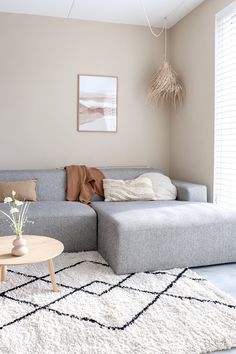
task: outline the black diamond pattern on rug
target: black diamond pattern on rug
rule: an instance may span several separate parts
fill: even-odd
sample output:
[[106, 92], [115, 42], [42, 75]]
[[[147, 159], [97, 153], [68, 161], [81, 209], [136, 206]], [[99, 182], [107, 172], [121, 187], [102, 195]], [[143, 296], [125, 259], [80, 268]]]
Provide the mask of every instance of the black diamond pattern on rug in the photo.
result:
[[[201, 298], [197, 298], [183, 294], [177, 294], [173, 291], [181, 278], [185, 278], [194, 282], [201, 282], [205, 280], [201, 278], [188, 276], [188, 268], [181, 269], [176, 273], [169, 271], [147, 272], [142, 275], [147, 276], [156, 277], [160, 276], [165, 277], [165, 282], [158, 284], [158, 289], [147, 288], [141, 283], [139, 278], [139, 283], [135, 282], [135, 274], [126, 275], [122, 277], [118, 277], [119, 281], [112, 283], [98, 279], [79, 286], [72, 280], [69, 285], [68, 281], [62, 283], [58, 282], [60, 293], [54, 293], [48, 290], [50, 286], [49, 274], [45, 274], [39, 277], [10, 269], [8, 276], [16, 279], [16, 287], [8, 288], [4, 291], [0, 292], [0, 296], [3, 301], [6, 308], [10, 308], [13, 303], [17, 310], [13, 312], [5, 313], [0, 320], [0, 330], [4, 328], [28, 318], [38, 312], [44, 310], [51, 312], [59, 316], [63, 316], [72, 318], [81, 321], [89, 322], [109, 330], [124, 330], [128, 327], [133, 324], [142, 316], [163, 296], [172, 297], [184, 301], [210, 302], [214, 304], [236, 309], [235, 305], [229, 304], [216, 300]], [[113, 303], [115, 308], [117, 308], [117, 315], [114, 311], [114, 318], [104, 315], [104, 321], [102, 322], [93, 315], [93, 307], [99, 307], [100, 302], [108, 301], [112, 302], [114, 292], [116, 292], [116, 298], [121, 299]], [[89, 263], [91, 266], [91, 272], [93, 267], [108, 267], [106, 263], [83, 260], [57, 270], [56, 272], [58, 276], [73, 269], [79, 272], [79, 268]], [[90, 296], [91, 308], [87, 308], [86, 312], [77, 305], [82, 297]], [[126, 313], [119, 310], [122, 306], [124, 297], [130, 305], [130, 317], [127, 321]], [[40, 290], [44, 294], [43, 298], [36, 301], [32, 297], [32, 285], [40, 294]], [[70, 298], [70, 306], [65, 313], [64, 308], [64, 304]], [[19, 284], [17, 276], [21, 276], [24, 281]], [[136, 303], [136, 297], [138, 302], [132, 310], [132, 304]], [[18, 316], [17, 306], [19, 309], [20, 316]]]

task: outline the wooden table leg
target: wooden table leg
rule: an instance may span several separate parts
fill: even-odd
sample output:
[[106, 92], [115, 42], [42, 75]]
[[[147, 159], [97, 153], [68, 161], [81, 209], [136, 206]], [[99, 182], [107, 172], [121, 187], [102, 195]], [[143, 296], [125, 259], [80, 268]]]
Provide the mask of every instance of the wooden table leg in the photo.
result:
[[1, 281], [6, 281], [6, 273], [7, 267], [3, 265], [1, 267]]
[[51, 279], [52, 287], [54, 292], [59, 292], [58, 285], [57, 287], [56, 279], [55, 275], [54, 268], [53, 260], [51, 258], [48, 262], [48, 266]]

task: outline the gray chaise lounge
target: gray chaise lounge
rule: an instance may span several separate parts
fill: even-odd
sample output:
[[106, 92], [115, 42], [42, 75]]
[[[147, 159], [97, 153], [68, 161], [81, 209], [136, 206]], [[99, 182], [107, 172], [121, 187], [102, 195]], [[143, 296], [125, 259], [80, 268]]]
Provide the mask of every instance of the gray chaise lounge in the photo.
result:
[[[66, 251], [98, 250], [111, 266], [116, 273], [121, 274], [133, 272], [146, 271], [186, 266], [190, 267], [203, 265], [216, 264], [236, 261], [236, 212], [222, 209], [206, 202], [206, 187], [201, 185], [172, 181], [177, 187], [178, 196], [176, 201], [114, 202], [103, 202], [100, 197], [95, 197], [91, 207], [75, 202], [65, 202], [65, 192], [66, 178], [64, 169], [58, 170], [0, 171], [0, 180], [20, 180], [32, 178], [38, 178], [38, 190], [39, 202], [32, 203], [28, 215], [35, 221], [34, 225], [29, 225], [27, 232], [33, 234], [41, 234], [57, 238], [64, 243]], [[152, 169], [139, 169], [135, 168], [117, 169], [103, 169], [104, 175], [108, 178], [132, 179], [147, 171], [156, 171]], [[10, 234], [8, 227], [0, 214], [0, 235]], [[0, 204], [0, 209], [7, 207]]]

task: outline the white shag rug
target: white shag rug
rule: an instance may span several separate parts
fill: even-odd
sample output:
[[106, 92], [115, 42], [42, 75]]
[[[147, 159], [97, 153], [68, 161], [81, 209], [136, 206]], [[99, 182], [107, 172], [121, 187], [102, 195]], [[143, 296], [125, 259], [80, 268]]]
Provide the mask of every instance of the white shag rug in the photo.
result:
[[97, 252], [84, 252], [80, 253], [63, 254], [55, 259], [56, 274], [61, 293], [52, 293], [46, 264], [41, 264], [11, 268], [8, 273], [8, 281], [0, 284], [0, 354], [129, 354], [194, 354], [211, 352], [236, 347], [236, 300], [219, 290], [190, 270], [186, 269], [175, 269], [168, 271], [117, 276]]

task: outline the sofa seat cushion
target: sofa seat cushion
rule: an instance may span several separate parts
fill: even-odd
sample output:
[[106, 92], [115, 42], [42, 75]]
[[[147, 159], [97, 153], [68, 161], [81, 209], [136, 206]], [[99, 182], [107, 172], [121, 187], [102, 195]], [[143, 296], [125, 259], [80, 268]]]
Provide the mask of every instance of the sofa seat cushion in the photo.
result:
[[147, 201], [143, 202], [116, 202], [110, 203], [94, 202], [93, 207], [98, 215], [98, 248], [100, 252], [118, 274], [123, 274], [132, 272], [147, 271], [177, 267], [190, 267], [236, 261], [236, 212], [232, 211], [207, 203], [195, 203], [176, 201]]
[[[63, 242], [66, 251], [71, 251], [94, 250], [97, 248], [97, 236], [96, 232], [97, 224], [95, 211], [89, 206], [77, 202], [59, 201], [46, 201], [44, 202], [39, 202], [31, 203], [28, 212], [29, 221], [30, 220], [34, 221], [34, 224], [27, 224], [24, 233], [29, 234], [50, 236]], [[0, 236], [13, 234], [11, 230], [5, 216], [0, 212]], [[8, 205], [0, 203], [0, 210], [8, 211]]]

